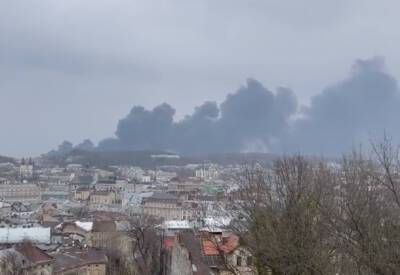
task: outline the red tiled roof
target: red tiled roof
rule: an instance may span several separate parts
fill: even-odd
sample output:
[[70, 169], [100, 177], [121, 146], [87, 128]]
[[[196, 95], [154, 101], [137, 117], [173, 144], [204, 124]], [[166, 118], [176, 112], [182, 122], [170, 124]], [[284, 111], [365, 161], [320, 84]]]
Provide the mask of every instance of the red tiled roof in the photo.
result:
[[219, 255], [219, 252], [216, 245], [210, 240], [203, 240], [202, 242], [202, 246], [203, 254], [207, 256], [215, 255]]
[[228, 237], [215, 237], [215, 240], [206, 239], [202, 241], [202, 246], [203, 254], [207, 256], [218, 255], [222, 252], [226, 254], [230, 253], [231, 252], [236, 248], [239, 246], [239, 237], [233, 234]]

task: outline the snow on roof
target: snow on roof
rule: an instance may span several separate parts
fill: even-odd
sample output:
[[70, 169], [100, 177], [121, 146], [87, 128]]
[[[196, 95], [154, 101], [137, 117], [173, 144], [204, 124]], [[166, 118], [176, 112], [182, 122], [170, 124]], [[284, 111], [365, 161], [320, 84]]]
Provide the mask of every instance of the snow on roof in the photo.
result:
[[34, 242], [43, 243], [50, 243], [50, 239], [51, 235], [50, 232], [50, 228], [34, 227], [29, 228], [0, 228], [0, 243], [18, 243], [22, 242], [27, 239]]
[[192, 228], [191, 224], [186, 220], [168, 220], [163, 222], [162, 227], [165, 229], [188, 229]]
[[75, 221], [75, 224], [79, 227], [85, 230], [86, 231], [91, 231], [93, 227], [93, 222], [85, 222]]
[[[75, 225], [81, 228], [86, 231], [91, 231], [93, 227], [93, 222], [86, 222], [74, 221]], [[63, 224], [64, 223], [61, 223], [54, 228], [58, 228], [56, 229], [61, 228], [62, 228]]]
[[229, 225], [231, 221], [231, 218], [229, 217], [209, 217], [204, 219], [205, 225], [211, 227], [225, 227]]

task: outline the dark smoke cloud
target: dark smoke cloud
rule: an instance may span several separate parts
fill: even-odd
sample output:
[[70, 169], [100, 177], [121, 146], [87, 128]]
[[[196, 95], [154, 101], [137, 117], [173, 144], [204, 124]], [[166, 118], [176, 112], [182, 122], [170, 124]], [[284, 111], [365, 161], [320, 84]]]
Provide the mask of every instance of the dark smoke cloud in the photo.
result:
[[174, 122], [175, 109], [165, 103], [158, 106], [151, 111], [136, 105], [127, 116], [119, 121], [115, 137], [101, 141], [98, 146], [98, 150], [166, 150], [186, 154], [196, 154], [216, 152], [263, 151], [279, 153], [301, 152], [311, 154], [339, 155], [362, 142], [366, 143], [372, 138], [381, 136], [385, 131], [395, 138], [400, 138], [400, 132], [396, 121], [400, 116], [400, 98], [396, 80], [385, 71], [383, 58], [375, 58], [367, 60], [356, 60], [349, 77], [325, 89], [318, 95], [312, 98], [310, 106], [298, 108], [297, 98], [291, 90], [279, 87], [275, 93], [267, 89], [257, 80], [251, 79], [235, 93], [228, 95], [220, 105], [208, 101], [195, 108], [194, 112], [178, 122]]
[[117, 138], [112, 138], [106, 139], [100, 142], [98, 148], [101, 150], [144, 150], [165, 149], [169, 146], [171, 133], [173, 125], [173, 117], [176, 111], [169, 105], [165, 103], [156, 107], [150, 111], [141, 106], [136, 106], [132, 108], [129, 114], [118, 122], [117, 130], [115, 134]]
[[291, 132], [287, 137], [287, 148], [304, 152], [316, 154], [339, 155], [362, 143], [367, 144], [373, 139], [381, 138], [384, 132], [398, 140], [400, 132], [397, 120], [400, 116], [400, 107], [399, 92], [396, 80], [384, 70], [384, 61], [381, 57], [372, 59], [356, 61], [348, 78], [327, 88], [323, 92], [312, 99], [310, 107], [303, 111], [304, 118], [297, 120]]
[[192, 154], [215, 152], [235, 152], [243, 150], [250, 144], [262, 144], [263, 150], [269, 146], [271, 140], [280, 136], [287, 126], [288, 118], [297, 111], [297, 99], [289, 89], [279, 89], [275, 94], [264, 87], [257, 80], [249, 79], [246, 86], [241, 87], [236, 93], [228, 95], [225, 101], [219, 106], [214, 102], [206, 102], [195, 108], [194, 112], [178, 122], [172, 121], [175, 111], [172, 107], [165, 103], [156, 107], [152, 110], [147, 110], [140, 106], [134, 106], [128, 116], [120, 120], [115, 134], [116, 138], [107, 139], [100, 142], [98, 148], [102, 150], [168, 150], [181, 153]]
[[276, 95], [266, 89], [258, 81], [250, 79], [245, 86], [240, 89], [234, 94], [229, 95], [221, 105], [221, 117], [219, 121], [220, 135], [221, 140], [225, 145], [225, 151], [250, 150], [262, 151], [269, 150], [272, 140], [279, 137], [286, 128], [289, 117], [297, 111], [297, 100], [293, 93], [287, 89], [278, 89]]

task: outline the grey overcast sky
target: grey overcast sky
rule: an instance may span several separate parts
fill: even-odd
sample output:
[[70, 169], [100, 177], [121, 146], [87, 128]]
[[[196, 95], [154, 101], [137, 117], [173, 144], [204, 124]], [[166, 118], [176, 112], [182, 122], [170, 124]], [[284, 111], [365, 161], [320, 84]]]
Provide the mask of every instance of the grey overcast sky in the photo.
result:
[[355, 59], [369, 58], [377, 55], [385, 57], [387, 70], [396, 78], [400, 79], [400, 16], [400, 2], [396, 0], [202, 0], [195, 1], [187, 0], [43, 0], [37, 1], [1, 0], [0, 8], [0, 154], [15, 156], [37, 155], [50, 150], [66, 139], [77, 143], [86, 138], [96, 141], [113, 135], [118, 120], [126, 115], [134, 104], [151, 108], [166, 101], [177, 109], [176, 120], [192, 112], [194, 107], [207, 100], [222, 102], [228, 93], [234, 92], [251, 76], [272, 90], [279, 86], [291, 88], [303, 104], [326, 87], [347, 75]]

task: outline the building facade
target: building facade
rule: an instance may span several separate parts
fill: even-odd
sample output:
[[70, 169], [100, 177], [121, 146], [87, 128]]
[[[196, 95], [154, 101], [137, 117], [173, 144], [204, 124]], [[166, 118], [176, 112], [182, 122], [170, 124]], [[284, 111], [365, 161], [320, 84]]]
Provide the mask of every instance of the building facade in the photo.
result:
[[22, 183], [20, 184], [4, 184], [0, 185], [0, 200], [8, 202], [38, 203], [41, 202], [41, 192], [39, 187], [35, 184], [28, 184]]

